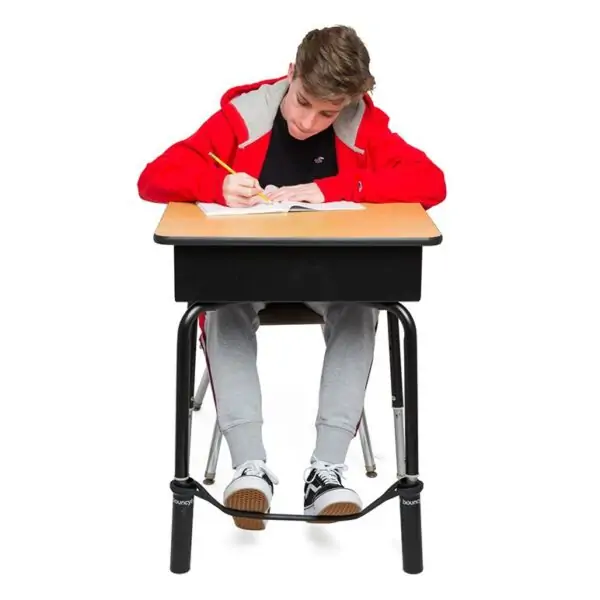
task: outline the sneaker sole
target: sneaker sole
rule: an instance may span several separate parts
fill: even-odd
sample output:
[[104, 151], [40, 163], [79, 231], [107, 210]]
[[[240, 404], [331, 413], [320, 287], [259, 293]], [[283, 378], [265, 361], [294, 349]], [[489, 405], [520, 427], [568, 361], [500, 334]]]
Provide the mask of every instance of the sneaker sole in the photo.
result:
[[[231, 494], [227, 499], [224, 505], [228, 508], [245, 511], [266, 513], [268, 509], [268, 499], [261, 491], [254, 489], [241, 489]], [[264, 530], [266, 526], [266, 521], [256, 518], [233, 517], [234, 523], [238, 528], [248, 530]]]
[[[329, 505], [318, 514], [319, 517], [331, 516], [335, 517], [340, 516], [345, 516], [355, 514], [360, 512], [360, 507], [354, 503], [350, 502], [337, 502]], [[325, 522], [312, 521], [312, 523], [317, 524], [323, 523], [324, 524], [330, 524], [336, 521], [323, 521]]]

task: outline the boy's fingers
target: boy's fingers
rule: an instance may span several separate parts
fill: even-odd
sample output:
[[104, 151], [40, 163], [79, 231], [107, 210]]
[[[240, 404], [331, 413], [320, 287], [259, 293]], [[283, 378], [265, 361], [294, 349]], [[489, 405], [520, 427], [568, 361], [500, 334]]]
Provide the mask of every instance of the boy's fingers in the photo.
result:
[[258, 181], [254, 178], [247, 174], [241, 172], [238, 182], [239, 185], [243, 187], [260, 188]]
[[250, 187], [243, 187], [238, 190], [237, 191], [239, 195], [245, 198], [249, 198], [253, 197], [256, 193], [258, 191], [254, 188]]

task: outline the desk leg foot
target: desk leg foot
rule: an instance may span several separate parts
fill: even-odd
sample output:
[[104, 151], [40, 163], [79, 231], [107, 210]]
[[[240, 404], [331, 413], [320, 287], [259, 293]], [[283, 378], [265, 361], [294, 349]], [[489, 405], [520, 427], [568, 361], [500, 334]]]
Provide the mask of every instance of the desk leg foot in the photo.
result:
[[403, 570], [409, 574], [417, 574], [423, 572], [422, 528], [421, 530], [421, 517], [420, 494], [407, 498], [400, 498], [400, 509], [403, 563]]
[[171, 572], [178, 574], [186, 573], [190, 570], [193, 526], [194, 500], [194, 496], [187, 494], [179, 494], [173, 493], [173, 500], [172, 525], [171, 550], [171, 561], [170, 568]]

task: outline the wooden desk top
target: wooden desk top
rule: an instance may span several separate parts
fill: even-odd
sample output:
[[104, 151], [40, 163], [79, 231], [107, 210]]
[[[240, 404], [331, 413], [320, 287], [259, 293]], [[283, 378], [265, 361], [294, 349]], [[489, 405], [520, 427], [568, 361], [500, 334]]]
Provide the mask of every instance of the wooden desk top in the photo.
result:
[[386, 245], [402, 246], [409, 245], [436, 245], [441, 243], [442, 235], [421, 205], [412, 203], [382, 204], [365, 204], [365, 211], [300, 212], [235, 216], [217, 216], [207, 217], [194, 203], [171, 203], [166, 208], [154, 235], [154, 242], [167, 245], [224, 245], [228, 246], [239, 245]]

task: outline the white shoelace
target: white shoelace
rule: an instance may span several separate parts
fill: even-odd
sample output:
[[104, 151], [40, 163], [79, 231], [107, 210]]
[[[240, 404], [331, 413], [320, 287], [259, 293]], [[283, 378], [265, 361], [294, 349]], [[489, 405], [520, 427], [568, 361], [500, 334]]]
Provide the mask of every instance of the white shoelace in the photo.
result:
[[[345, 471], [349, 468], [346, 465], [341, 463], [337, 464], [328, 463], [316, 460], [318, 461], [313, 462], [310, 467], [307, 467], [304, 473], [304, 479], [306, 483], [311, 483], [318, 475], [325, 484], [334, 484], [339, 485], [340, 482], [337, 476], [344, 478], [343, 471]], [[307, 477], [314, 468], [314, 475], [310, 478]]]
[[260, 460], [248, 460], [237, 467], [234, 473], [234, 478], [241, 476], [246, 471], [245, 475], [262, 476], [265, 472], [273, 484], [278, 484], [279, 481], [275, 474], [267, 467], [264, 461]]

